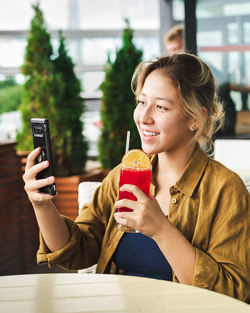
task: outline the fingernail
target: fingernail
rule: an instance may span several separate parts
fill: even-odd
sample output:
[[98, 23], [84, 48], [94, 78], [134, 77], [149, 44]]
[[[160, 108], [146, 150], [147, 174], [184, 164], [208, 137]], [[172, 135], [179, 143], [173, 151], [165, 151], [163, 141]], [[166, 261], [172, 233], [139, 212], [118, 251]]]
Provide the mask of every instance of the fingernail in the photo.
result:
[[49, 180], [49, 182], [52, 182], [50, 183], [54, 182], [54, 177], [50, 177]]

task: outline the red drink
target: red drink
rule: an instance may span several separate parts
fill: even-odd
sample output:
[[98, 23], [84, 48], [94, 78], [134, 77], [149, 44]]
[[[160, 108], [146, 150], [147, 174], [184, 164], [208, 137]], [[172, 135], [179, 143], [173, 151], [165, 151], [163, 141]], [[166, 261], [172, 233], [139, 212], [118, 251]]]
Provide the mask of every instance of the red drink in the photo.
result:
[[[120, 174], [120, 187], [124, 185], [125, 184], [130, 184], [135, 185], [139, 188], [149, 197], [150, 195], [150, 190], [151, 172], [151, 168], [149, 169], [137, 168], [128, 168], [121, 165]], [[136, 201], [137, 200], [136, 198], [133, 194], [126, 191], [119, 191], [119, 200], [124, 199], [128, 199]], [[124, 207], [120, 208], [119, 207], [119, 212], [131, 212], [132, 210], [128, 208]]]

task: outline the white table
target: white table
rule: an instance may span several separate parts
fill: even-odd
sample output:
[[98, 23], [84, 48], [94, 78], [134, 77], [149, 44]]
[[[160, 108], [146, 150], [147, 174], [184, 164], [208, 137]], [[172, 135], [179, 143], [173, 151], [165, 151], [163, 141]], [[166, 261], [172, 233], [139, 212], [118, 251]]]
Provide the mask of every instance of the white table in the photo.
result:
[[73, 312], [104, 312], [108, 313], [119, 312], [126, 312], [131, 313], [135, 312], [162, 313], [166, 312], [171, 313], [176, 313], [183, 312], [194, 313], [198, 312], [205, 313], [217, 313], [226, 312], [245, 313], [250, 312], [250, 306], [242, 302], [220, 294], [202, 289], [176, 283], [145, 278], [131, 277], [116, 275], [88, 274], [34, 274], [28, 275], [4, 276], [0, 277], [0, 313], [40, 313]]

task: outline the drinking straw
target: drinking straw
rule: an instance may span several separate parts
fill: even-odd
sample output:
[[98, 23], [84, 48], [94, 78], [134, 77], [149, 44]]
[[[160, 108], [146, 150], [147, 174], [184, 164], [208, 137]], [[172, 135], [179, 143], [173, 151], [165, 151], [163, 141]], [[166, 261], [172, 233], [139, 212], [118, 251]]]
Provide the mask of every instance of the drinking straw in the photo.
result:
[[126, 142], [125, 154], [126, 153], [127, 153], [129, 149], [130, 137], [130, 131], [127, 131]]

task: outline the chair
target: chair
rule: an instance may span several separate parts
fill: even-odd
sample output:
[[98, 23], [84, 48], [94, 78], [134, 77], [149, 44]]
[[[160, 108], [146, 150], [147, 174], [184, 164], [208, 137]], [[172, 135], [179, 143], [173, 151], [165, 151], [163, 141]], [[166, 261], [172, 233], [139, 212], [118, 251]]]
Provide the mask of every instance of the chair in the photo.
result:
[[90, 202], [97, 187], [101, 186], [101, 182], [97, 182], [87, 181], [85, 182], [81, 182], [78, 187], [78, 214], [80, 214], [83, 205]]
[[[81, 212], [81, 210], [84, 204], [89, 203], [92, 199], [94, 193], [96, 189], [96, 188], [100, 186], [101, 182], [81, 182], [78, 187], [78, 205], [79, 203], [78, 210], [78, 214], [82, 213]], [[78, 269], [78, 273], [83, 274], [91, 273], [95, 273], [96, 271], [96, 264], [92, 266], [91, 267], [79, 270]]]
[[245, 184], [250, 193], [250, 140], [244, 139], [216, 139], [214, 146], [214, 159], [218, 161], [224, 165], [238, 174], [241, 178]]
[[[78, 189], [78, 214], [82, 213], [81, 212], [81, 210], [84, 204], [89, 203], [92, 199], [94, 193], [97, 187], [101, 186], [101, 182], [94, 182], [86, 181], [88, 182], [83, 182], [79, 184]], [[79, 274], [92, 274], [96, 272], [96, 264], [91, 266], [90, 267], [79, 270], [78, 271]]]

